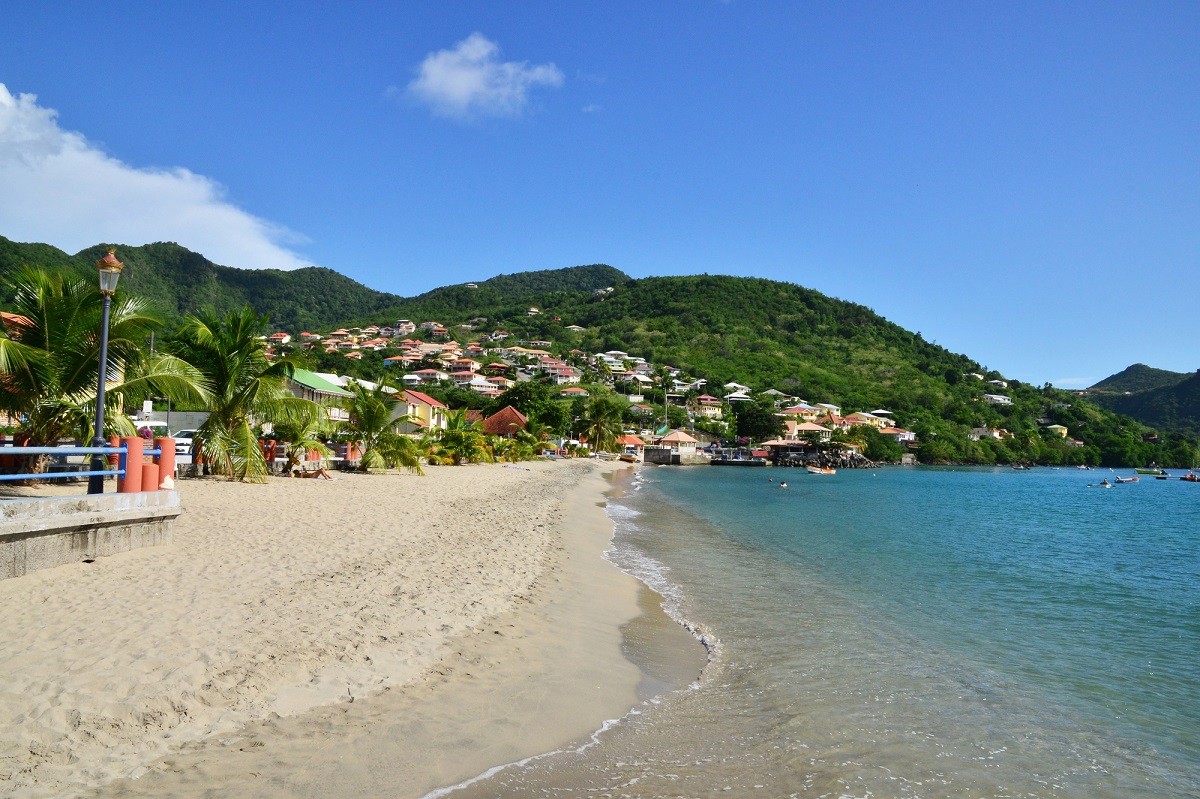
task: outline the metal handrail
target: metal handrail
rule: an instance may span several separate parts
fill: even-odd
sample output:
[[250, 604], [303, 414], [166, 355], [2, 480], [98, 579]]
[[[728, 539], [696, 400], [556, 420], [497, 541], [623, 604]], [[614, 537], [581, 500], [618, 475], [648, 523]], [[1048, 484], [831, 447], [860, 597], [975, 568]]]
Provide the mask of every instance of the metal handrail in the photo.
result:
[[[43, 480], [64, 479], [75, 479], [80, 477], [101, 476], [114, 476], [123, 477], [127, 474], [125, 461], [128, 449], [124, 446], [114, 447], [102, 447], [8, 447], [0, 447], [0, 455], [120, 455], [120, 460], [117, 469], [80, 471], [55, 473], [34, 473], [0, 474], [0, 481], [9, 481], [35, 479]], [[162, 447], [143, 450], [143, 455], [162, 456]]]

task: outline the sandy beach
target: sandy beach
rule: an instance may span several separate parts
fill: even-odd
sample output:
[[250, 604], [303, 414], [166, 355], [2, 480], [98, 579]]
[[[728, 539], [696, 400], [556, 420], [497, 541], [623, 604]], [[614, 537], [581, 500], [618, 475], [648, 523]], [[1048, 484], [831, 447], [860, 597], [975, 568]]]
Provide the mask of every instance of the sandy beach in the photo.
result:
[[643, 586], [602, 559], [613, 530], [602, 509], [606, 466], [592, 461], [431, 468], [426, 475], [339, 475], [336, 481], [272, 479], [265, 487], [197, 479], [179, 483], [185, 509], [172, 544], [0, 581], [0, 639], [0, 793], [14, 797], [111, 796], [362, 796], [417, 797], [504, 764], [579, 740], [636, 704], [643, 675], [622, 654], [622, 625], [648, 611]]

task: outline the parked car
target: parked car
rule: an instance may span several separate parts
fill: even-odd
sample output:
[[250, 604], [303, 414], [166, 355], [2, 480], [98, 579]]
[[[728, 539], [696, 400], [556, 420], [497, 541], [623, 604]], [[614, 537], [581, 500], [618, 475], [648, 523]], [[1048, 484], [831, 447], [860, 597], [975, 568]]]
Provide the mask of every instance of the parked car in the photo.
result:
[[198, 430], [192, 429], [176, 431], [172, 437], [175, 439], [176, 455], [190, 455], [192, 451], [193, 440]]

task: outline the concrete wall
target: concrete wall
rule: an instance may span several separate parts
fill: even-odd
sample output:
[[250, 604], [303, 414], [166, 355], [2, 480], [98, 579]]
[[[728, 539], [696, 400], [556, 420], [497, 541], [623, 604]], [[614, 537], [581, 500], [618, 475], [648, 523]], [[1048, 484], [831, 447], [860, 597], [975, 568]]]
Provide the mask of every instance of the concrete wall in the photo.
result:
[[[179, 411], [173, 410], [170, 414], [169, 424], [171, 433], [187, 429], [198, 429], [208, 418], [210, 413], [206, 411]], [[167, 411], [152, 411], [149, 416], [150, 420], [167, 422]]]
[[109, 494], [5, 500], [0, 502], [0, 579], [20, 576], [39, 569], [94, 559], [139, 548], [171, 543], [170, 523], [182, 512], [178, 491], [158, 491], [125, 494]]

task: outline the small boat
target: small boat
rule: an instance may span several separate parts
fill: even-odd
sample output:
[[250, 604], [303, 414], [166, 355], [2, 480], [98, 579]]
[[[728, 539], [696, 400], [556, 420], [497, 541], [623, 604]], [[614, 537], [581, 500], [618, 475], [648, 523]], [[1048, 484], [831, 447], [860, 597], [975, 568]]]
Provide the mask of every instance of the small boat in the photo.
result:
[[1166, 480], [1171, 478], [1170, 474], [1164, 470], [1161, 473], [1155, 476], [1155, 480]]
[[1141, 477], [1135, 476], [1127, 478], [1123, 478], [1119, 477], [1115, 478], [1116, 483], [1134, 483], [1139, 482], [1140, 478]]
[[1183, 481], [1196, 483], [1200, 483], [1200, 476], [1195, 473], [1189, 473], [1179, 478]]
[[1137, 474], [1148, 475], [1158, 475], [1163, 474], [1163, 470], [1156, 468], [1136, 468], [1135, 470]]
[[830, 475], [836, 474], [836, 470], [832, 468], [824, 467], [807, 466], [806, 469], [809, 474]]

